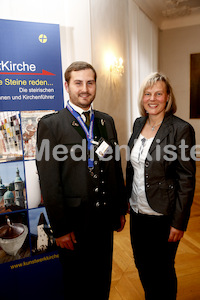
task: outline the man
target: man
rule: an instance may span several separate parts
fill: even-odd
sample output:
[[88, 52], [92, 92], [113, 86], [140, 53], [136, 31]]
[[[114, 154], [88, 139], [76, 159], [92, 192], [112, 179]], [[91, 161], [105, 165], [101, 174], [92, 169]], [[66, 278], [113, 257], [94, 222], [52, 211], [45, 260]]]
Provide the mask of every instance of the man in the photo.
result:
[[[40, 181], [42, 194], [59, 251], [59, 255], [63, 270], [66, 299], [108, 300], [111, 278], [113, 241], [113, 230], [121, 231], [125, 224], [125, 216], [127, 207], [124, 190], [124, 184], [120, 160], [115, 159], [115, 154], [117, 142], [117, 136], [113, 120], [109, 115], [92, 109], [91, 105], [96, 95], [96, 72], [90, 64], [83, 62], [74, 62], [67, 69], [65, 73], [65, 87], [69, 95], [69, 100], [66, 107], [57, 113], [43, 117], [39, 122], [37, 134], [37, 165]], [[83, 115], [84, 112], [89, 112], [89, 118]], [[49, 148], [49, 157], [44, 151]]]

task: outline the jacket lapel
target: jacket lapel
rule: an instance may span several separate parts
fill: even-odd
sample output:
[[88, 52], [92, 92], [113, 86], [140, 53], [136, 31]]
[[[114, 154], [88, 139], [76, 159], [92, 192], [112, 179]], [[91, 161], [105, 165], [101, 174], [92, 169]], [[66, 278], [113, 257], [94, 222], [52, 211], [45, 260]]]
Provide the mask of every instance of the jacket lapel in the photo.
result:
[[[172, 124], [172, 115], [168, 115], [170, 116], [165, 116], [164, 120], [155, 137], [153, 141], [149, 150], [149, 153], [152, 153], [157, 145], [161, 143], [162, 141], [171, 131], [170, 125]], [[130, 139], [129, 143], [130, 151], [131, 151], [135, 143], [135, 142], [139, 136], [146, 122], [147, 118], [148, 117], [141, 117], [135, 124], [133, 129], [133, 133]]]
[[132, 134], [128, 144], [130, 148], [130, 152], [131, 151], [142, 130], [146, 122], [147, 117], [142, 117], [136, 121], [133, 129], [133, 134]]
[[85, 132], [84, 131], [77, 120], [66, 107], [66, 111], [67, 117], [70, 123], [72, 128], [76, 130], [78, 133], [83, 139], [86, 138]]
[[108, 139], [108, 135], [107, 133], [105, 121], [104, 119], [97, 116], [95, 112], [93, 113], [95, 113], [94, 126], [94, 137], [96, 134], [99, 138], [102, 137], [105, 139]]
[[74, 118], [75, 120], [74, 119], [71, 123], [71, 126], [80, 134], [82, 138], [86, 138], [85, 132], [84, 131], [77, 120]]

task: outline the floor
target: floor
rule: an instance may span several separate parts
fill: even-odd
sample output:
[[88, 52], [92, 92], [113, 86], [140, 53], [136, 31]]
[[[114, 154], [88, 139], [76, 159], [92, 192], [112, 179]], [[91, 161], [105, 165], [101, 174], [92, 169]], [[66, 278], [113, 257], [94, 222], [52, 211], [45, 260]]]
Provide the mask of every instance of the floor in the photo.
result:
[[[191, 215], [187, 229], [179, 246], [176, 258], [176, 268], [178, 280], [178, 291], [177, 300], [200, 300], [200, 162], [197, 162], [197, 168], [196, 185], [195, 196], [191, 211]], [[127, 221], [124, 230], [120, 233], [115, 233], [114, 244], [113, 270], [110, 296], [109, 300], [144, 300], [144, 294], [133, 259], [129, 235], [129, 215], [127, 215]]]

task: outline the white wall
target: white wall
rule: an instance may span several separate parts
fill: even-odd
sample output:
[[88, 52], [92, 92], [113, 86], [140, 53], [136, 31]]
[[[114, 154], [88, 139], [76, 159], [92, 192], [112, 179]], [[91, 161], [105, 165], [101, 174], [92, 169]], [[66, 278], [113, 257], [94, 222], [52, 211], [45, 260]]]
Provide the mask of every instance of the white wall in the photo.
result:
[[172, 86], [174, 90], [178, 108], [176, 115], [189, 122], [194, 128], [196, 132], [196, 141], [199, 146], [200, 144], [200, 119], [190, 119], [190, 54], [195, 53], [200, 53], [200, 24], [195, 26], [185, 27], [181, 28], [161, 31], [160, 34], [159, 69], [169, 77]]
[[130, 65], [129, 69], [130, 85], [130, 95], [131, 99], [130, 104], [130, 117], [131, 131], [132, 129], [132, 124], [139, 115], [138, 104], [138, 95], [139, 89], [141, 84], [144, 79], [149, 73], [157, 71], [158, 67], [158, 29], [156, 25], [140, 10], [133, 0], [129, 0], [128, 3], [129, 34], [129, 49]]
[[[139, 116], [137, 101], [138, 91], [139, 86], [144, 77], [153, 71], [157, 71], [158, 59], [158, 29], [153, 23], [137, 6], [133, 0], [90, 0], [91, 8], [91, 22], [92, 44], [92, 62], [97, 71], [98, 76], [97, 85], [97, 96], [94, 105], [95, 108], [110, 114], [114, 119], [117, 130], [120, 145], [126, 145], [131, 134], [133, 121]], [[124, 61], [124, 73], [122, 76], [113, 74], [107, 66], [105, 62], [105, 58], [108, 53], [113, 54], [116, 58], [122, 57]], [[123, 149], [122, 154], [123, 169], [126, 164], [125, 157], [125, 152]]]
[[[98, 76], [97, 81], [97, 96], [93, 106], [97, 109], [109, 113], [114, 119], [118, 134], [120, 144], [127, 144], [128, 136], [127, 104], [129, 100], [128, 97], [128, 76], [127, 67], [129, 62], [128, 59], [128, 42], [127, 17], [126, 19], [127, 11], [127, 1], [115, 0], [108, 0], [104, 1], [100, 0], [91, 0], [91, 18], [92, 40], [92, 58], [93, 64], [97, 71]], [[117, 58], [122, 57], [124, 61], [125, 72], [122, 76], [113, 74], [107, 64], [107, 58], [110, 54]]]

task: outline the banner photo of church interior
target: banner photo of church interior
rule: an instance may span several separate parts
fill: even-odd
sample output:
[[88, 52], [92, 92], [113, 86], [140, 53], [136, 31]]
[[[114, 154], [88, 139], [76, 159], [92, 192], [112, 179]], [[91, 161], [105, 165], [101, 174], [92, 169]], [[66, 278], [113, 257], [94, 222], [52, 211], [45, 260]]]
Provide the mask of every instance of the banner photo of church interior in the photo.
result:
[[36, 144], [36, 137], [37, 125], [42, 116], [52, 113], [54, 111], [46, 111], [38, 110], [36, 111], [22, 111], [21, 114], [22, 131], [23, 143], [24, 159], [26, 160], [35, 158]]

